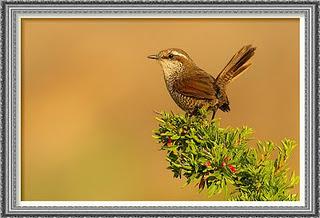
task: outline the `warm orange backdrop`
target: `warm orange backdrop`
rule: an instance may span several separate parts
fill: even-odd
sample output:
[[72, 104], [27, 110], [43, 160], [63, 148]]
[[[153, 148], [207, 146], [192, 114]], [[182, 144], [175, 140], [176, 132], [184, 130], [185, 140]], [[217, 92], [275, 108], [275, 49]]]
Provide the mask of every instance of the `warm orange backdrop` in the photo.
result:
[[[244, 45], [250, 43], [258, 47], [252, 66], [246, 73], [231, 84], [228, 90], [231, 112], [227, 113], [218, 112], [216, 116], [220, 118], [222, 125], [235, 127], [247, 125], [255, 129], [255, 138], [263, 140], [268, 139], [277, 142], [285, 136], [299, 141], [299, 19], [22, 19], [22, 200], [208, 200], [206, 193], [199, 194], [196, 188], [191, 185], [182, 189], [183, 181], [173, 178], [171, 172], [166, 169], [165, 153], [158, 150], [160, 146], [151, 137], [152, 132], [157, 126], [153, 110], [181, 112], [167, 93], [160, 66], [155, 62], [146, 58], [162, 49], [173, 47], [181, 48], [188, 52], [195, 62], [203, 69], [216, 76], [235, 52]], [[299, 174], [299, 152], [297, 147], [290, 165]], [[221, 199], [220, 195], [209, 200]]]

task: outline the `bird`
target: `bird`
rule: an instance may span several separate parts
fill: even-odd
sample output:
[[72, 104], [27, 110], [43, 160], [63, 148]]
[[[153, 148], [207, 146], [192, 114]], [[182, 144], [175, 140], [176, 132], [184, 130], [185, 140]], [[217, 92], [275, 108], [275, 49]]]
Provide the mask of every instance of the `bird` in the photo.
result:
[[156, 60], [161, 65], [166, 86], [170, 95], [177, 105], [188, 114], [192, 115], [196, 115], [200, 108], [204, 108], [207, 110], [212, 111], [212, 119], [214, 119], [217, 110], [219, 109], [224, 112], [230, 112], [230, 105], [226, 91], [228, 84], [245, 71], [253, 63], [249, 62], [255, 53], [256, 48], [251, 45], [245, 45], [237, 52], [234, 55], [226, 65], [219, 73], [216, 78], [202, 69], [198, 67], [188, 54], [184, 50], [177, 48], [171, 48], [163, 50], [154, 55], [149, 55], [148, 58]]

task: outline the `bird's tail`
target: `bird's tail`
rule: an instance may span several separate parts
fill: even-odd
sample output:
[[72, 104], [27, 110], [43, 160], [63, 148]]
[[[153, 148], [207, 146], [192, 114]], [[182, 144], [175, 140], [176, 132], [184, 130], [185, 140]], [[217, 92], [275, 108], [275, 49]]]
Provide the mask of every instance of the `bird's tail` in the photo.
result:
[[238, 76], [248, 68], [251, 64], [249, 61], [251, 59], [255, 52], [256, 48], [251, 45], [247, 45], [243, 47], [231, 58], [231, 59], [218, 76], [216, 80], [216, 84], [220, 87], [224, 87], [235, 78]]

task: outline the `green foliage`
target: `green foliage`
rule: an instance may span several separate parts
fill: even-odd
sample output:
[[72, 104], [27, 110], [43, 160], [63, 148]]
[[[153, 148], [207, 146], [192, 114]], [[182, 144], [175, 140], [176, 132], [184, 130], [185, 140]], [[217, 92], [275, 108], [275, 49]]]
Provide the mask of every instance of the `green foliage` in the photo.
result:
[[297, 145], [294, 141], [287, 139], [282, 140], [280, 145], [276, 145], [272, 142], [268, 141], [257, 143], [256, 149], [248, 147], [248, 142], [251, 138], [253, 133], [252, 129], [247, 127], [237, 128], [221, 128], [217, 120], [210, 121], [206, 119], [206, 111], [200, 110], [198, 116], [177, 115], [164, 112], [160, 114], [159, 123], [159, 127], [154, 133], [154, 137], [162, 144], [161, 149], [167, 152], [166, 159], [169, 164], [168, 168], [173, 172], [173, 176], [177, 178], [186, 177], [186, 185], [195, 182], [198, 184], [199, 190], [207, 189], [209, 197], [210, 196], [224, 191], [229, 200], [244, 201], [288, 201], [298, 200], [297, 194], [290, 194], [289, 190], [299, 183], [299, 178], [292, 173], [288, 177], [289, 171], [287, 163], [293, 149]]

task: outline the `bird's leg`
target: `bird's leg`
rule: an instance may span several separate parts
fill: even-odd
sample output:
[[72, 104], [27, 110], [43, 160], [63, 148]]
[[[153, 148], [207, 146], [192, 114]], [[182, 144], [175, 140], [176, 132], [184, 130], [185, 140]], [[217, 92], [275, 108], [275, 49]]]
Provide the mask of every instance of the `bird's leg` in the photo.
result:
[[213, 120], [215, 116], [217, 109], [218, 109], [217, 106], [213, 107], [212, 110], [213, 112], [211, 120]]
[[197, 106], [192, 109], [187, 111], [186, 114], [188, 117], [196, 116], [200, 115], [199, 111], [200, 107], [198, 106]]
[[216, 110], [213, 110], [213, 114], [212, 115], [211, 120], [213, 120], [215, 116]]
[[197, 116], [201, 115], [200, 114], [199, 110], [200, 108], [200, 106], [195, 106], [195, 107], [192, 111], [192, 115]]

